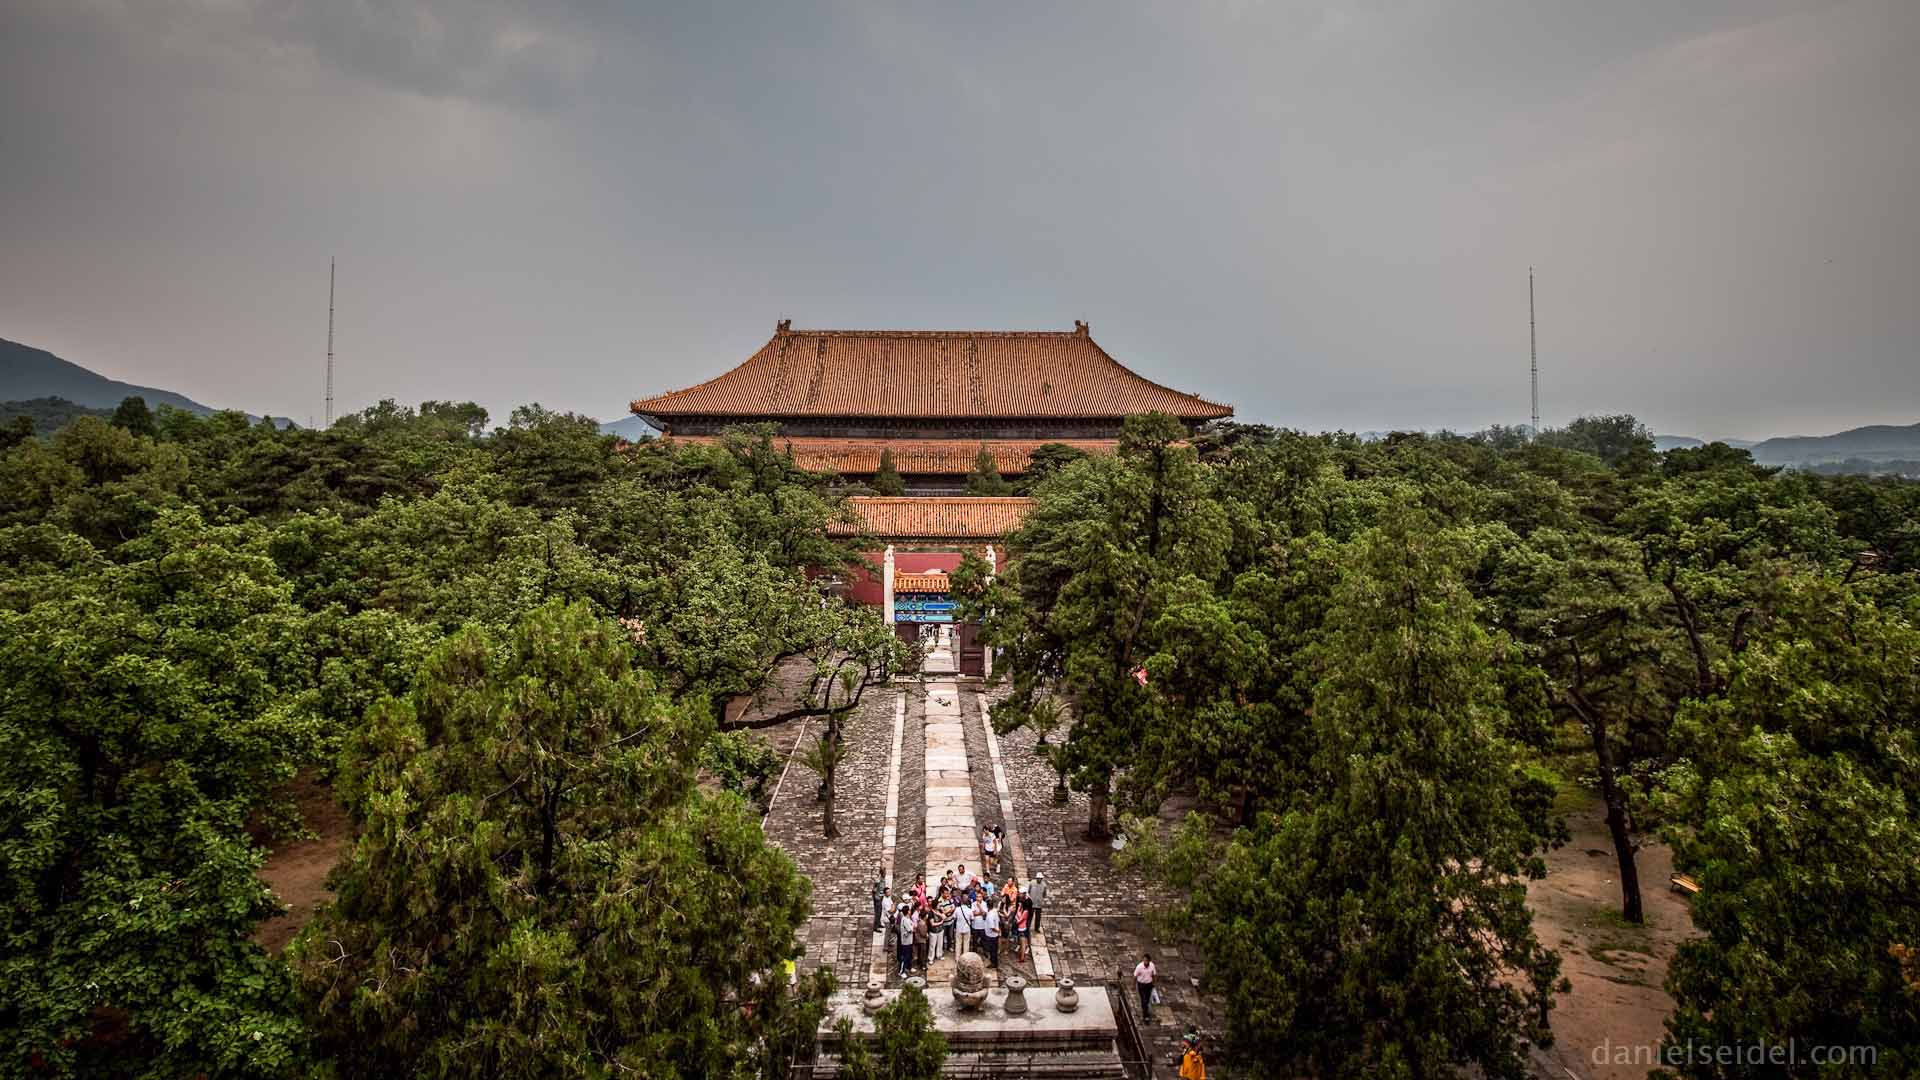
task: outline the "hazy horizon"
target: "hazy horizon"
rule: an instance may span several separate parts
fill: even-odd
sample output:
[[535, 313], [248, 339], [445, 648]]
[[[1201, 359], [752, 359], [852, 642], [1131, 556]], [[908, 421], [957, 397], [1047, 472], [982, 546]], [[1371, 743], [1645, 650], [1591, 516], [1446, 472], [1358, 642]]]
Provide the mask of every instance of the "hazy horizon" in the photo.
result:
[[1758, 439], [1920, 421], [1920, 131], [1909, 116], [1920, 95], [1920, 5], [1889, 0], [1586, 5], [1432, 3], [1401, 9], [1305, 4], [904, 7], [858, 2], [633, 10], [596, 0], [536, 6], [493, 1], [335, 5], [284, 0], [16, 0], [0, 13], [0, 136], [13, 153], [0, 178], [0, 334], [125, 381], [305, 423], [321, 411], [328, 257], [339, 256], [338, 412], [381, 400], [476, 399], [495, 417], [526, 401], [617, 420], [629, 399], [703, 381], [746, 359], [785, 317], [805, 328], [1059, 329], [1084, 318], [1107, 351], [1147, 377], [1236, 406], [1240, 420], [1316, 430], [1473, 429], [1527, 421], [1527, 266], [1537, 266], [1543, 422], [1630, 411], [1661, 434]]

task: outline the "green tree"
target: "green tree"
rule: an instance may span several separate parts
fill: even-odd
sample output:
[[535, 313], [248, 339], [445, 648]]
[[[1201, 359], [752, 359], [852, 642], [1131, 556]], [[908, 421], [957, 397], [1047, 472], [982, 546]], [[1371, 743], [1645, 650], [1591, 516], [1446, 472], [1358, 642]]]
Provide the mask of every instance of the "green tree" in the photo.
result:
[[846, 1080], [939, 1080], [948, 1051], [947, 1039], [935, 1028], [931, 1007], [924, 994], [908, 985], [874, 1016], [875, 1033], [870, 1043], [855, 1035], [849, 1021], [841, 1021], [838, 1038], [843, 1051], [839, 1075]]
[[904, 482], [896, 467], [890, 448], [883, 448], [871, 485], [875, 494], [882, 496], [900, 496], [905, 494]]
[[1183, 578], [1211, 581], [1223, 571], [1229, 532], [1222, 508], [1208, 494], [1207, 479], [1179, 421], [1161, 414], [1128, 417], [1117, 454], [1076, 463], [1049, 487], [1025, 525], [1009, 541], [1021, 556], [989, 586], [981, 585], [983, 563], [955, 576], [964, 617], [984, 620], [984, 640], [1001, 649], [1012, 692], [993, 708], [994, 723], [1004, 731], [1024, 723], [1037, 696], [1057, 694], [1069, 702], [1074, 722], [1056, 760], [1075, 788], [1089, 793], [1088, 836], [1103, 839], [1109, 832], [1108, 812], [1116, 776], [1136, 761], [1143, 740], [1160, 707], [1142, 679], [1142, 665], [1158, 648], [1152, 632], [1167, 601]]
[[1507, 609], [1500, 620], [1526, 645], [1546, 676], [1551, 707], [1580, 727], [1592, 748], [1595, 775], [1619, 869], [1623, 918], [1640, 924], [1644, 917], [1633, 828], [1637, 816], [1628, 799], [1651, 770], [1666, 759], [1668, 727], [1681, 701], [1696, 689], [1688, 671], [1691, 659], [1683, 639], [1664, 618], [1665, 593], [1643, 574], [1640, 551], [1631, 541], [1589, 529], [1541, 529], [1524, 543], [1504, 550], [1493, 577], [1494, 605]]
[[153, 413], [148, 407], [143, 397], [136, 395], [124, 398], [115, 410], [110, 422], [115, 426], [134, 434], [151, 438], [159, 434]]
[[1026, 469], [1015, 486], [1018, 494], [1029, 495], [1047, 479], [1087, 456], [1085, 451], [1066, 443], [1050, 442], [1036, 447], [1030, 456]]
[[[1726, 692], [1688, 703], [1674, 725], [1676, 763], [1662, 778], [1661, 797], [1676, 861], [1702, 884], [1691, 911], [1700, 936], [1681, 943], [1666, 984], [1676, 1000], [1667, 1035], [1676, 1052], [1690, 1044], [1871, 1046], [1878, 1052], [1875, 1071], [1908, 1076], [1920, 1068], [1920, 998], [1906, 985], [1896, 947], [1920, 941], [1920, 678], [1920, 609], [1883, 610], [1854, 588], [1826, 577], [1799, 574], [1786, 580], [1774, 615], [1726, 666]], [[1750, 1067], [1696, 1063], [1678, 1070], [1694, 1077], [1813, 1074], [1785, 1068], [1759, 1073]]]
[[279, 909], [255, 873], [262, 858], [248, 827], [278, 817], [276, 791], [319, 746], [319, 726], [291, 691], [303, 681], [287, 657], [302, 620], [271, 561], [257, 552], [248, 527], [207, 528], [188, 512], [160, 517], [149, 534], [126, 545], [118, 565], [81, 546], [66, 550], [68, 584], [0, 615], [0, 867], [0, 1012], [15, 1070], [31, 1062], [31, 1076], [284, 1076], [292, 1072], [306, 1038], [293, 1007], [288, 971], [248, 939], [258, 922]]
[[0, 457], [0, 524], [51, 522], [76, 533], [105, 551], [141, 535], [164, 510], [181, 507], [189, 475], [187, 457], [176, 447], [139, 436], [91, 416], [83, 416], [59, 431], [49, 440], [33, 440]]
[[850, 749], [843, 735], [834, 728], [828, 727], [802, 753], [801, 762], [821, 777], [821, 798], [823, 817], [823, 836], [828, 839], [836, 838], [839, 834], [835, 821], [835, 809], [837, 794], [837, 774], [839, 766], [844, 762]]
[[1014, 494], [1014, 486], [1001, 475], [993, 455], [983, 444], [975, 459], [973, 468], [966, 478], [966, 494], [973, 496], [1005, 496]]
[[35, 422], [31, 416], [17, 415], [0, 428], [0, 455], [21, 444], [32, 440], [35, 436]]
[[1569, 423], [1565, 428], [1543, 430], [1536, 439], [1544, 445], [1588, 453], [1615, 467], [1647, 468], [1653, 462], [1653, 443], [1650, 431], [1630, 414], [1581, 417]]
[[1541, 852], [1558, 831], [1548, 815], [1551, 792], [1525, 776], [1505, 735], [1504, 694], [1493, 672], [1508, 644], [1479, 627], [1461, 575], [1480, 558], [1480, 541], [1457, 530], [1437, 530], [1410, 513], [1355, 542], [1336, 589], [1310, 731], [1313, 772], [1285, 803], [1220, 844], [1201, 815], [1191, 816], [1169, 849], [1151, 840], [1129, 849], [1193, 890], [1180, 922], [1199, 938], [1211, 973], [1226, 992], [1230, 1037], [1247, 1059], [1277, 1075], [1420, 1077], [1474, 1068], [1489, 1076], [1523, 1077], [1528, 1042], [1545, 1042], [1560, 960], [1534, 937], [1523, 883], [1545, 873]]
[[[580, 504], [592, 488], [614, 475], [624, 460], [614, 452], [615, 437], [600, 433], [598, 422], [583, 416], [553, 412], [535, 404], [514, 409], [508, 427], [496, 433], [488, 444], [499, 470], [513, 488], [515, 502], [549, 511]], [[484, 423], [485, 411], [480, 412], [480, 423]]]
[[349, 748], [350, 768], [365, 776], [359, 843], [337, 874], [338, 898], [290, 949], [320, 1044], [345, 1076], [432, 1072], [505, 1076], [749, 1076], [784, 1013], [794, 1007], [780, 970], [797, 953], [794, 932], [808, 913], [808, 888], [787, 857], [767, 844], [754, 817], [737, 797], [699, 792], [693, 770], [712, 723], [702, 709], [674, 705], [632, 670], [626, 635], [582, 606], [547, 605], [525, 617], [504, 641], [476, 627], [463, 631], [433, 654], [409, 699], [382, 704]]

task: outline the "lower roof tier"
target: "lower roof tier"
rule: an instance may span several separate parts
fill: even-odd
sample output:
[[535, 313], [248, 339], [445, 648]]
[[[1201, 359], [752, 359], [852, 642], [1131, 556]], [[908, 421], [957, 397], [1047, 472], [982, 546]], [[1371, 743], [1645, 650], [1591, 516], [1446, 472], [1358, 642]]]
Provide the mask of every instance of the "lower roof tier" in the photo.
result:
[[[858, 475], [875, 474], [883, 451], [890, 451], [896, 471], [908, 475], [959, 475], [971, 472], [981, 448], [991, 453], [1001, 475], [1020, 475], [1027, 471], [1034, 450], [1056, 442], [1090, 454], [1107, 454], [1117, 450], [1118, 439], [996, 440], [927, 438], [880, 440], [810, 436], [774, 436], [774, 445], [792, 455], [797, 466], [810, 471]], [[721, 440], [717, 435], [669, 435], [664, 437], [688, 443], [711, 444]]]
[[922, 541], [982, 541], [999, 539], [1016, 530], [1024, 521], [1032, 504], [1026, 497], [854, 497], [848, 500], [859, 522], [830, 524], [828, 534], [836, 536], [870, 536], [885, 540]]

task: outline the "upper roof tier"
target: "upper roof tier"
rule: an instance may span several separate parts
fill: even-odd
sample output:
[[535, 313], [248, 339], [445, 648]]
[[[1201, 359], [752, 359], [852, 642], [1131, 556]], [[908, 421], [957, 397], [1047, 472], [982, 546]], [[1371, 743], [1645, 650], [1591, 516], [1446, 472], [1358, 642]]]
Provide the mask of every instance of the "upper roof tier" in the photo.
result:
[[652, 418], [699, 416], [778, 417], [952, 418], [1008, 417], [1107, 418], [1157, 411], [1193, 421], [1230, 417], [1232, 408], [1154, 383], [1122, 366], [1093, 341], [1084, 322], [1069, 332], [792, 330], [784, 319], [772, 339], [742, 365], [697, 386], [631, 402], [633, 413]]

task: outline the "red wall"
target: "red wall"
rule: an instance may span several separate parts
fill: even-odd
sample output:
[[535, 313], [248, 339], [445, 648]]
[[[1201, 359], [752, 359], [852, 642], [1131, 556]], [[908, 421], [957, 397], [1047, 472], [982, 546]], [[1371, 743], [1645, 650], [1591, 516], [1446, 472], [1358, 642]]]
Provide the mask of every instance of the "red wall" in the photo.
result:
[[[910, 552], [896, 551], [895, 560], [896, 573], [925, 573], [937, 570], [950, 573], [960, 565], [964, 557], [962, 552]], [[884, 590], [879, 570], [884, 558], [884, 552], [868, 552], [861, 556], [873, 563], [876, 568], [873, 574], [856, 573], [849, 582], [848, 598], [858, 603], [879, 606], [884, 602]]]

